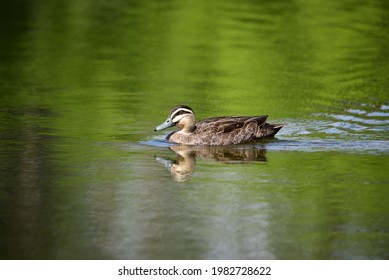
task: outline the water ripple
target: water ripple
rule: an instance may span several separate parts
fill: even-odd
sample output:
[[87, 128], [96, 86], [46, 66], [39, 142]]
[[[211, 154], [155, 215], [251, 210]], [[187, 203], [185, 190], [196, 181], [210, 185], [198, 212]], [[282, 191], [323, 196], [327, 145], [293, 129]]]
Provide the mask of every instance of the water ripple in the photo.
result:
[[[327, 117], [346, 122], [355, 122], [372, 125], [384, 125], [389, 124], [389, 120], [368, 119], [364, 118], [357, 117], [350, 115], [327, 114], [323, 114], [324, 117]], [[368, 116], [369, 116], [369, 114], [365, 115]]]
[[382, 105], [380, 109], [383, 110], [389, 110], [389, 105]]
[[280, 140], [269, 143], [266, 147], [267, 150], [272, 151], [293, 151], [316, 152], [327, 152], [332, 151], [343, 152], [356, 153], [373, 154], [380, 155], [385, 154], [389, 154], [389, 141], [369, 140], [352, 141], [336, 140], [320, 140], [302, 139], [300, 140]]
[[372, 117], [389, 117], [389, 113], [387, 112], [370, 112], [372, 113], [368, 113], [367, 116]]
[[323, 150], [327, 149], [332, 150], [338, 150], [366, 152], [389, 153], [389, 111], [389, 106], [385, 105], [378, 107], [370, 107], [367, 105], [360, 106], [363, 108], [353, 108], [343, 109], [339, 112], [323, 113], [316, 113], [312, 114], [310, 119], [289, 119], [281, 121], [288, 124], [278, 135], [279, 139], [288, 140], [282, 144], [288, 149], [293, 150]]

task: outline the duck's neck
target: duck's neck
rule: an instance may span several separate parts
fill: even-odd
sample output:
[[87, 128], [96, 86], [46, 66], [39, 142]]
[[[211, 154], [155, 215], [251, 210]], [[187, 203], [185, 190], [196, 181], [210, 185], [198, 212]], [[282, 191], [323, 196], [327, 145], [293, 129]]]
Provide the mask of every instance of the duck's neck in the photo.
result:
[[193, 133], [193, 132], [195, 128], [195, 122], [196, 124], [195, 117], [192, 115], [188, 115], [181, 119], [177, 125], [177, 127], [180, 131], [180, 133], [184, 133], [186, 134]]

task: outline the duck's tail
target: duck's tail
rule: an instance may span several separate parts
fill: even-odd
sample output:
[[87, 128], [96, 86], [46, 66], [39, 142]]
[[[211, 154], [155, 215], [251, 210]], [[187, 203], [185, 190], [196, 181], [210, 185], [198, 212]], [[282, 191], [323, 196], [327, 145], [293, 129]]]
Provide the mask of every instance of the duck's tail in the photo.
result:
[[266, 129], [266, 133], [265, 133], [264, 137], [268, 138], [272, 138], [273, 137], [277, 134], [279, 130], [285, 126], [287, 125], [285, 124], [266, 124], [265, 129]]

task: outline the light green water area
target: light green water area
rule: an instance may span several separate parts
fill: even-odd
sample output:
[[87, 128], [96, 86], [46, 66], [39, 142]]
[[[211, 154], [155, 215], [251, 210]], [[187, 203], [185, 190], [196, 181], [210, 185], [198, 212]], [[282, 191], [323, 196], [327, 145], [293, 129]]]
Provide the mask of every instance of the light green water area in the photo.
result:
[[[18, 0], [2, 3], [0, 16], [0, 259], [389, 259], [389, 2], [385, 0], [209, 1], [119, 1], [71, 1]], [[195, 111], [198, 119], [224, 115], [269, 115], [268, 123], [287, 123], [275, 139], [230, 147], [190, 147], [170, 145], [162, 141], [169, 131], [154, 132], [153, 128], [164, 121], [172, 108], [179, 104], [190, 105]]]

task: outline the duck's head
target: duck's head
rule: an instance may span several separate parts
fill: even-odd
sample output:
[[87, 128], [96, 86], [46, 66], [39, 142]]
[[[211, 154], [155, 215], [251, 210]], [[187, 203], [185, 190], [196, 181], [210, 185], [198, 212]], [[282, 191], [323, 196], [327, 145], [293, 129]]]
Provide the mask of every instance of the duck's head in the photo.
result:
[[177, 125], [177, 127], [185, 132], [189, 132], [193, 131], [195, 124], [195, 117], [193, 109], [188, 106], [183, 105], [179, 105], [174, 108], [173, 109], [168, 116], [165, 122], [158, 126], [154, 128], [154, 131], [157, 131], [161, 130]]

